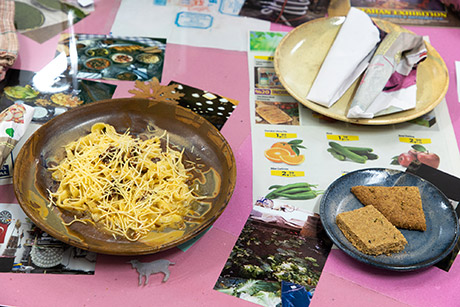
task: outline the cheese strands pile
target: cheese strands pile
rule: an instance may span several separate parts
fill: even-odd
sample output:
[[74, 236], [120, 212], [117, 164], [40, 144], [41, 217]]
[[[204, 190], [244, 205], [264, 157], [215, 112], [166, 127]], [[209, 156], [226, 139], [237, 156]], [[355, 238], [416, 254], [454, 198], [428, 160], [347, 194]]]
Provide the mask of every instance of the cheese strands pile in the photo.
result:
[[74, 222], [91, 223], [100, 225], [114, 236], [122, 236], [131, 241], [136, 241], [155, 229], [160, 231], [167, 227], [178, 229], [185, 227], [184, 217], [191, 212], [191, 203], [195, 198], [187, 184], [189, 177], [182, 161], [183, 152], [173, 150], [166, 143], [166, 149], [162, 150], [160, 136], [145, 140], [133, 137], [128, 133], [118, 134], [113, 126], [103, 123], [95, 123], [91, 129], [91, 133], [65, 146], [66, 158], [55, 167], [49, 168], [53, 178], [60, 184], [56, 192], [50, 192], [50, 204], [75, 214], [75, 218], [69, 225]]

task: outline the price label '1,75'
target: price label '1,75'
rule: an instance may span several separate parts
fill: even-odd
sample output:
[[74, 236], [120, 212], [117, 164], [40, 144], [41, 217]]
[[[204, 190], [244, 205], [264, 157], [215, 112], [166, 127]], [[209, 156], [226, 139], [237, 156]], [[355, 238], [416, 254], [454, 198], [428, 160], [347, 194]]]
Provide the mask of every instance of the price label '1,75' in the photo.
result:
[[297, 137], [297, 134], [295, 133], [276, 132], [275, 132], [266, 132], [265, 135], [267, 137], [280, 139], [295, 138]]
[[305, 173], [302, 171], [298, 171], [280, 170], [271, 170], [271, 174], [272, 176], [287, 177], [301, 177], [305, 176]]
[[336, 135], [328, 134], [327, 137], [328, 140], [341, 141], [357, 141], [359, 140], [359, 136], [353, 135]]

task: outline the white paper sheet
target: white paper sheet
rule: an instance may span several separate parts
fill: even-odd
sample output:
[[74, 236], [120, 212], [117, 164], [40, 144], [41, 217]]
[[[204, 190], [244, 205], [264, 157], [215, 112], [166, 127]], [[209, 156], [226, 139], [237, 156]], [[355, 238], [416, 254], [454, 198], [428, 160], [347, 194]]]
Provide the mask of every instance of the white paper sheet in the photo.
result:
[[306, 98], [325, 107], [330, 107], [339, 99], [350, 86], [367, 67], [377, 44], [380, 40], [378, 29], [367, 14], [358, 9], [351, 8], [333, 44], [328, 53], [312, 86]]
[[202, 47], [241, 51], [247, 51], [247, 34], [249, 30], [258, 31], [267, 31], [270, 26], [270, 22], [251, 18], [237, 16], [243, 2], [238, 0], [228, 0], [204, 1], [199, 4], [188, 1], [188, 6], [181, 0], [174, 1], [150, 0], [138, 0], [134, 1], [122, 0], [112, 28], [111, 35], [132, 36], [143, 36], [157, 38], [166, 38], [168, 43], [171, 43]]

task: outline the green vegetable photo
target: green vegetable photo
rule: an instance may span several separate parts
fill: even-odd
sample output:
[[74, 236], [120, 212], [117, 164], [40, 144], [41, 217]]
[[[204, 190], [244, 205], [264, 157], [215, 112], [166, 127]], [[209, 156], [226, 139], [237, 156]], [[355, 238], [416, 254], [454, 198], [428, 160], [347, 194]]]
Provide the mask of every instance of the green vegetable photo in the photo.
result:
[[373, 152], [373, 148], [366, 147], [344, 146], [336, 142], [331, 141], [327, 150], [334, 158], [340, 161], [351, 161], [357, 163], [363, 164], [370, 160], [375, 160], [379, 158], [379, 156]]
[[316, 190], [317, 185], [312, 184], [305, 182], [298, 182], [300, 183], [295, 183], [283, 185], [273, 185], [269, 187], [270, 192], [264, 197], [267, 199], [274, 199], [281, 198], [295, 200], [305, 200], [312, 199], [319, 195], [325, 192], [321, 190]]

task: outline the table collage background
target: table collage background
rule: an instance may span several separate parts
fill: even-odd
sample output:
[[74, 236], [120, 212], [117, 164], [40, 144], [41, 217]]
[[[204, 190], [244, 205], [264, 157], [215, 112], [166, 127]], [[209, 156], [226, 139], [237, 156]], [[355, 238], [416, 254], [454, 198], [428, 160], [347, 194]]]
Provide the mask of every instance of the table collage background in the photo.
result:
[[[221, 130], [234, 151], [238, 172], [235, 192], [226, 210], [209, 231], [187, 250], [173, 249], [157, 254], [137, 258], [144, 262], [165, 258], [177, 263], [171, 268], [171, 276], [167, 283], [161, 283], [162, 275], [152, 276], [148, 286], [137, 287], [137, 274], [127, 262], [131, 258], [106, 255], [98, 255], [94, 275], [54, 275], [1, 273], [0, 278], [4, 286], [0, 294], [0, 304], [16, 306], [35, 306], [52, 305], [60, 300], [70, 306], [110, 304], [116, 306], [125, 304], [142, 306], [154, 302], [159, 305], [193, 306], [222, 305], [255, 306], [251, 303], [216, 291], [213, 288], [258, 196], [252, 191], [258, 189], [253, 171], [253, 150], [259, 146], [254, 134], [257, 129], [264, 130], [255, 124], [252, 93], [253, 82], [251, 70], [253, 66], [246, 52], [250, 31], [289, 31], [289, 27], [247, 18], [234, 29], [239, 35], [223, 34], [215, 30], [207, 30], [210, 36], [202, 35], [194, 28], [186, 35], [180, 32], [171, 20], [150, 25], [141, 23], [142, 18], [129, 18], [153, 2], [99, 0], [95, 2], [95, 9], [88, 17], [73, 26], [74, 33], [146, 36], [161, 38], [165, 32], [174, 29], [167, 42], [162, 84], [168, 84], [171, 80], [230, 98], [240, 103]], [[433, 305], [454, 306], [460, 299], [456, 286], [460, 281], [460, 264], [457, 258], [449, 272], [433, 267], [419, 272], [399, 273], [383, 271], [363, 265], [348, 257], [339, 250], [333, 249], [328, 257], [312, 301], [312, 306], [327, 306], [352, 304], [365, 305], [370, 302], [377, 302], [381, 306]], [[460, 49], [459, 28], [424, 27], [406, 26], [417, 34], [427, 36], [446, 63], [451, 80], [445, 101], [436, 110], [436, 117], [446, 120], [450, 117], [452, 125], [444, 130], [440, 129], [433, 138], [449, 151], [453, 146], [457, 151], [444, 160], [453, 162], [441, 166], [442, 170], [459, 175], [457, 143], [460, 139], [460, 106], [455, 85], [455, 61], [459, 59], [455, 51]], [[20, 51], [19, 56], [13, 68], [38, 72], [54, 58], [59, 35], [40, 43], [26, 36], [19, 34]], [[15, 204], [16, 200], [11, 185], [1, 185], [0, 190], [0, 203]], [[133, 96], [127, 92], [134, 87], [132, 82], [109, 82], [117, 85], [113, 98]], [[176, 16], [180, 12], [174, 9], [172, 15]], [[439, 142], [437, 137], [447, 131]], [[181, 290], [181, 295], [177, 295], [177, 289]]]

